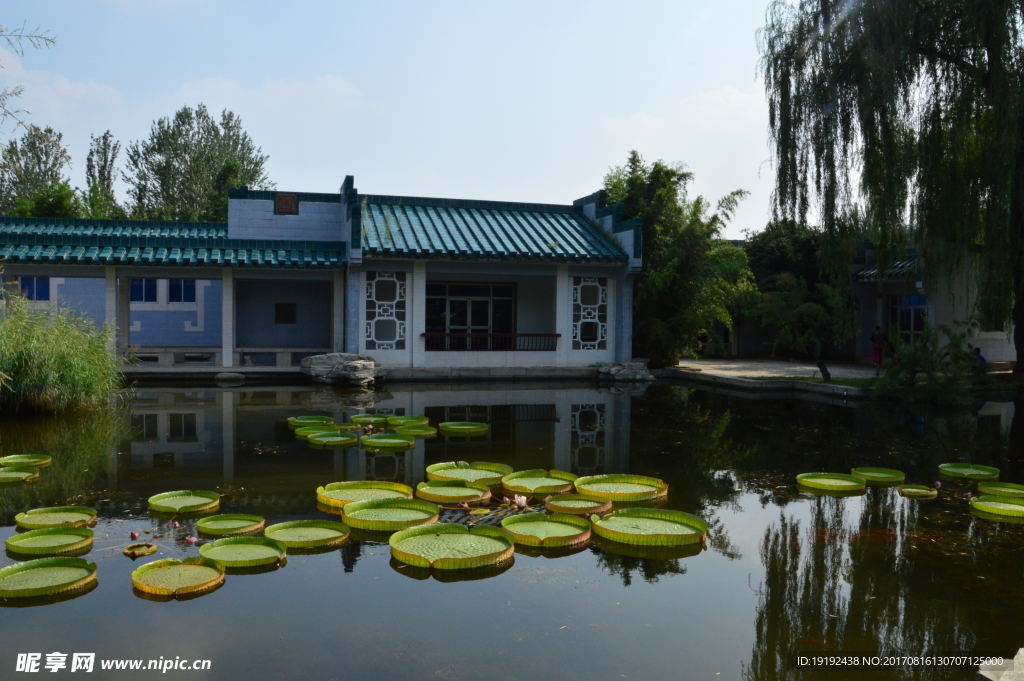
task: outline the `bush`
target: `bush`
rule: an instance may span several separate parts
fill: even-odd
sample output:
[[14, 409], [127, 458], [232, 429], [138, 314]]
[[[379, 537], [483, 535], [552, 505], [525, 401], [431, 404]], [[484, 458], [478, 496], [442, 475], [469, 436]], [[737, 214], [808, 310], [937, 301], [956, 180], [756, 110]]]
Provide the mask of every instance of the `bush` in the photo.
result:
[[972, 384], [984, 378], [985, 368], [973, 355], [968, 340], [970, 324], [926, 326], [918, 336], [908, 341], [897, 332], [890, 333], [890, 343], [892, 347], [891, 361], [878, 383], [879, 394], [907, 399], [934, 401], [965, 401], [969, 397], [967, 390]]
[[0, 319], [0, 412], [34, 412], [53, 413], [106, 405], [111, 396], [121, 385], [119, 361], [108, 346], [108, 329], [97, 329], [91, 320], [76, 315], [68, 308], [56, 307], [46, 310], [30, 310], [27, 301], [19, 295], [6, 294], [3, 301], [4, 314]]

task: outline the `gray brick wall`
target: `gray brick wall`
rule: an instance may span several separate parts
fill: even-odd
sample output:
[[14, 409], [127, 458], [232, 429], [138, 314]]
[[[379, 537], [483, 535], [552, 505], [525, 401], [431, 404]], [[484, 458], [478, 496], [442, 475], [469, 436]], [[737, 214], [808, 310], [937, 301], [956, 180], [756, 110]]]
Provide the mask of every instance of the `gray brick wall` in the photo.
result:
[[349, 241], [349, 233], [344, 228], [343, 206], [338, 203], [310, 202], [299, 201], [299, 215], [274, 215], [274, 201], [249, 199], [231, 199], [229, 203], [228, 238], [239, 239]]

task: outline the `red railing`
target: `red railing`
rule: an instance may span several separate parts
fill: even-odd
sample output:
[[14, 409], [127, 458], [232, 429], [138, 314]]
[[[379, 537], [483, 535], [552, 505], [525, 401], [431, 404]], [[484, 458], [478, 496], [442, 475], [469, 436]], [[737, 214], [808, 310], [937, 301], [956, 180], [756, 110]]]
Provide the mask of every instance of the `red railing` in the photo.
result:
[[537, 334], [433, 333], [423, 333], [427, 351], [555, 351], [560, 334]]

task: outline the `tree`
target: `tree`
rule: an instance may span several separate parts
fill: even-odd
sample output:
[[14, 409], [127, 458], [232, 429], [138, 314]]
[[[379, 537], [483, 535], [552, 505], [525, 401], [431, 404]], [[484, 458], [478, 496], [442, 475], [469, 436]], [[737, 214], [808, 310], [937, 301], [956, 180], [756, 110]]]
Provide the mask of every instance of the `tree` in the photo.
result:
[[[1014, 0], [997, 4], [980, 0], [941, 0], [925, 3], [914, 0], [774, 0], [761, 35], [762, 69], [766, 85], [776, 175], [775, 216], [803, 222], [812, 208], [818, 215], [827, 247], [844, 236], [844, 218], [860, 202], [876, 245], [884, 256], [908, 237], [919, 243], [932, 276], [952, 281], [953, 272], [968, 271], [984, 294], [986, 318], [1014, 323], [1014, 342], [1019, 356], [1024, 356], [1024, 39], [1024, 1]], [[1024, 372], [1024, 361], [1014, 371]]]
[[652, 366], [674, 365], [682, 354], [698, 355], [707, 339], [720, 342], [714, 328], [716, 322], [732, 327], [732, 308], [744, 294], [753, 290], [752, 279], [743, 250], [720, 240], [720, 233], [747, 192], [738, 190], [722, 198], [713, 212], [704, 197], [688, 199], [687, 188], [693, 176], [680, 165], [668, 165], [661, 161], [647, 165], [638, 152], [632, 150], [626, 165], [611, 169], [604, 182], [611, 203], [623, 203], [625, 219], [639, 217], [642, 221], [643, 265], [634, 285], [634, 355], [650, 357]]
[[[49, 47], [55, 44], [55, 39], [39, 27], [31, 31], [26, 31], [24, 23], [21, 28], [13, 29], [0, 25], [0, 36], [17, 55], [23, 56], [25, 43], [36, 48]], [[22, 86], [0, 89], [0, 125], [11, 117], [16, 123], [16, 127], [23, 124], [22, 115], [30, 112], [14, 108], [13, 100], [21, 96], [24, 90]]]
[[20, 198], [11, 214], [22, 217], [75, 219], [85, 217], [87, 209], [82, 196], [65, 181], [59, 180], [53, 182], [29, 198]]
[[161, 118], [154, 122], [147, 139], [130, 143], [127, 148], [127, 168], [121, 175], [129, 187], [129, 206], [132, 214], [141, 218], [191, 221], [213, 221], [227, 216], [228, 182], [266, 190], [273, 187], [267, 176], [265, 166], [267, 158], [242, 128], [240, 119], [230, 111], [224, 110], [218, 123], [201, 103], [197, 108], [183, 107], [171, 118]]
[[15, 207], [19, 199], [30, 200], [55, 183], [68, 182], [64, 172], [72, 161], [62, 141], [62, 134], [49, 127], [42, 129], [30, 124], [20, 139], [11, 139], [0, 151], [0, 208], [6, 213]]
[[99, 136], [91, 135], [91, 145], [86, 161], [86, 169], [87, 189], [82, 191], [85, 211], [90, 219], [124, 219], [126, 215], [124, 210], [119, 206], [114, 193], [113, 185], [116, 174], [116, 160], [121, 147], [120, 143], [113, 139], [112, 134], [109, 130]]
[[758, 288], [762, 292], [779, 290], [779, 278], [787, 274], [804, 282], [813, 290], [820, 281], [819, 263], [820, 234], [809, 226], [791, 220], [771, 221], [763, 231], [748, 236], [745, 246], [748, 262]]

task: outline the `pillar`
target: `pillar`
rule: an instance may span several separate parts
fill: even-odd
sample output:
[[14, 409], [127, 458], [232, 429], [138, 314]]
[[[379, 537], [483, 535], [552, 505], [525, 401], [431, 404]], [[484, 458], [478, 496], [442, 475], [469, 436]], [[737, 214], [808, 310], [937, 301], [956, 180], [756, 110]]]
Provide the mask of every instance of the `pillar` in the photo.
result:
[[116, 267], [105, 267], [105, 302], [104, 325], [108, 331], [108, 346], [112, 351], [116, 349], [117, 343], [117, 328], [118, 324], [117, 320], [118, 306], [117, 288]]
[[337, 352], [344, 352], [346, 347], [345, 330], [346, 315], [345, 282], [345, 272], [341, 270], [334, 270], [333, 275], [332, 302], [332, 351]]
[[632, 360], [633, 293], [633, 285], [634, 275], [626, 273], [616, 279], [616, 283], [614, 295], [614, 316], [616, 329], [615, 340], [615, 362], [627, 362]]
[[130, 289], [131, 281], [129, 278], [121, 277], [117, 279], [117, 345], [120, 352], [126, 353], [130, 345], [130, 332], [131, 326], [130, 303]]
[[345, 346], [346, 352], [358, 355], [360, 346], [359, 342], [361, 297], [363, 293], [360, 283], [360, 271], [358, 267], [350, 266], [347, 273], [346, 297]]
[[411, 296], [407, 288], [407, 325], [407, 342], [411, 350], [411, 367], [425, 366], [425, 340], [422, 335], [425, 331], [427, 265], [426, 261], [416, 260], [413, 265], [411, 288]]
[[228, 390], [221, 393], [222, 399], [222, 451], [223, 479], [225, 483], [233, 483], [235, 438], [234, 419], [234, 393]]
[[572, 287], [567, 264], [557, 265], [556, 272], [555, 299], [555, 330], [560, 336], [557, 341], [557, 348], [555, 365], [562, 367], [567, 366], [572, 346]]
[[222, 268], [222, 367], [228, 368], [234, 366], [235, 332], [235, 299], [233, 270], [229, 268]]

